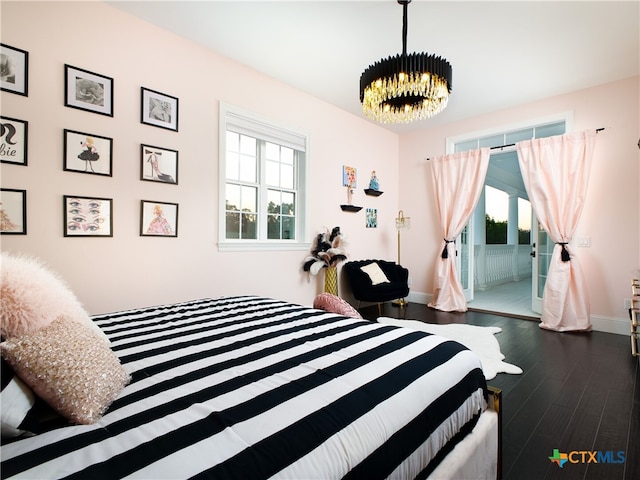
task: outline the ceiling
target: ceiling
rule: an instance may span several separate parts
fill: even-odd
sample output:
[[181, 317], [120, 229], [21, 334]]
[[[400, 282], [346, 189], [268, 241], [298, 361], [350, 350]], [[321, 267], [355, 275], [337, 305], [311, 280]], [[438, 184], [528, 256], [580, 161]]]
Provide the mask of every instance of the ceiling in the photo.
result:
[[[409, 124], [385, 126], [398, 133], [426, 128], [633, 76], [640, 74], [640, 2], [584, 1], [508, 1], [444, 1], [414, 0], [409, 4], [407, 51], [427, 52], [445, 57], [453, 67], [453, 90], [446, 110], [433, 118]], [[363, 117], [359, 101], [359, 77], [371, 63], [402, 52], [402, 7], [394, 0], [360, 1], [240, 1], [112, 1], [113, 6], [180, 35], [356, 115]]]

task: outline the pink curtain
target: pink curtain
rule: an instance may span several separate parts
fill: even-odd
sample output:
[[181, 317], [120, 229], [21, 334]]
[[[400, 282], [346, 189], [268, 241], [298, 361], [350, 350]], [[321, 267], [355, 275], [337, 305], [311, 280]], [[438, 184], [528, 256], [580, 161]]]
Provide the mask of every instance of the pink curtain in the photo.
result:
[[443, 240], [436, 261], [434, 280], [434, 297], [429, 307], [444, 311], [467, 311], [467, 305], [456, 268], [456, 252], [455, 239], [459, 236], [474, 210], [482, 191], [489, 163], [490, 149], [485, 148], [477, 150], [457, 153], [433, 158], [431, 163], [436, 205], [440, 220]]
[[596, 130], [532, 140], [518, 143], [517, 150], [521, 172], [532, 207], [541, 225], [555, 244], [544, 289], [540, 327], [558, 331], [587, 331], [591, 329], [589, 300], [586, 283], [577, 258], [569, 245], [576, 228], [585, 202], [591, 162], [595, 144]]

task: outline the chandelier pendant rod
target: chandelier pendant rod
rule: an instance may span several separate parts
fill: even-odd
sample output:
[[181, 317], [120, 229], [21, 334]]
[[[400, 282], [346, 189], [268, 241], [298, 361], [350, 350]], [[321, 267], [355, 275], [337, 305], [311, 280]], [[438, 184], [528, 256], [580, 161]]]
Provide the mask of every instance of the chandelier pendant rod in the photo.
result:
[[408, 22], [407, 18], [408, 14], [408, 3], [412, 0], [398, 0], [398, 3], [401, 3], [403, 6], [403, 19], [402, 42], [403, 48], [402, 55], [406, 57], [407, 51], [407, 37], [408, 25], [407, 27]]

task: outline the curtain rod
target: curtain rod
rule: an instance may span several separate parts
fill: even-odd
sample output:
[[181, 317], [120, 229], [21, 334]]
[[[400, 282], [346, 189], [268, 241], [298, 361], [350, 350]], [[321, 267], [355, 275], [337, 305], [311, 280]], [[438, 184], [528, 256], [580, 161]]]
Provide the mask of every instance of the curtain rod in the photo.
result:
[[[510, 143], [512, 144], [508, 144], [499, 146], [490, 147], [490, 150], [501, 149], [502, 149], [515, 146], [516, 144], [514, 143]], [[596, 133], [598, 133], [605, 130], [605, 128], [603, 127], [596, 129]], [[428, 157], [424, 160], [428, 161], [432, 160]]]

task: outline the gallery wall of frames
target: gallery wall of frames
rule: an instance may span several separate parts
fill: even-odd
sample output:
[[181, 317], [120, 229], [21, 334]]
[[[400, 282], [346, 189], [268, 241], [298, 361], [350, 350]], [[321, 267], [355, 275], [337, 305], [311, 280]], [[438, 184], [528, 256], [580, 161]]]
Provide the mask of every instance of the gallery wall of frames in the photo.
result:
[[[61, 133], [63, 137], [62, 169], [70, 174], [91, 175], [113, 177], [113, 145], [115, 140], [98, 131], [81, 131], [64, 128]], [[113, 198], [93, 197], [69, 193], [63, 195], [61, 201], [63, 223], [61, 227], [64, 237], [114, 237], [113, 222], [116, 211]], [[114, 117], [114, 79], [104, 74], [65, 64], [60, 74], [64, 79], [64, 106], [85, 111], [89, 115], [101, 115]], [[1, 115], [0, 120], [0, 162], [12, 166], [6, 168], [29, 168], [29, 119]], [[155, 182], [169, 186], [178, 185], [179, 151], [167, 147], [140, 143], [140, 181]], [[179, 98], [144, 87], [140, 87], [140, 123], [172, 132], [178, 132]], [[139, 236], [178, 237], [178, 204], [165, 200], [140, 199]], [[0, 44], [1, 90], [17, 95], [29, 97], [29, 52], [14, 46]], [[0, 188], [0, 235], [27, 235], [28, 229], [27, 207], [28, 190], [18, 188]]]

